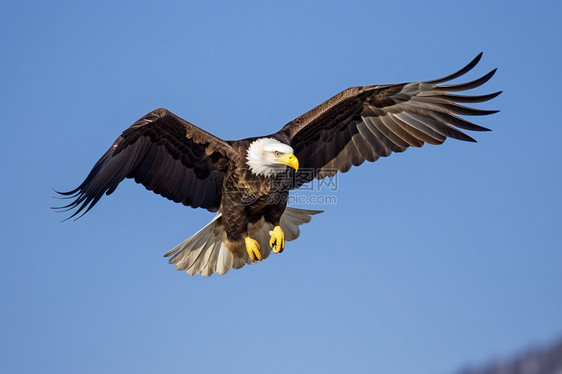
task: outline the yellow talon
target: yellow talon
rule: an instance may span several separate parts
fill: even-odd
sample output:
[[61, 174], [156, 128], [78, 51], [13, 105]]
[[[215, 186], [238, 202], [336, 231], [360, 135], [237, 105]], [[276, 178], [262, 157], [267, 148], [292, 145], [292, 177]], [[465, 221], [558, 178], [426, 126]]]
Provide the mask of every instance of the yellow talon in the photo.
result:
[[259, 243], [255, 240], [249, 237], [246, 237], [245, 240], [246, 249], [250, 259], [253, 262], [260, 261], [262, 260], [262, 256], [260, 251], [260, 247]]
[[271, 236], [270, 241], [269, 243], [275, 253], [279, 253], [283, 251], [285, 246], [285, 242], [284, 233], [279, 225], [278, 225], [274, 227], [274, 229], [270, 232]]

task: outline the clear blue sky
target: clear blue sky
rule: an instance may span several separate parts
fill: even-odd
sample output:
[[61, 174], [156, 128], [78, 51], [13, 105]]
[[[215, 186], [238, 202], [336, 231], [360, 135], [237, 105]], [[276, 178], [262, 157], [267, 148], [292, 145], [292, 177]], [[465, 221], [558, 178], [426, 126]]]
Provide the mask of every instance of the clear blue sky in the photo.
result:
[[[559, 2], [389, 2], [365, 1], [265, 4], [261, 2], [171, 2], [125, 2], [88, 4], [14, 1], [0, 5], [2, 143], [2, 223], [0, 371], [7, 373], [149, 373], [159, 372], [260, 373], [314, 372], [329, 373], [449, 373], [469, 363], [482, 363], [558, 337], [562, 332], [562, 163], [560, 114], [562, 52], [560, 45], [562, 7]], [[220, 276], [190, 278], [179, 291], [154, 313], [188, 276], [167, 263], [162, 254], [195, 232], [214, 215], [177, 205], [128, 180], [78, 222], [58, 223], [63, 216], [48, 209], [55, 204], [51, 188], [67, 190], [77, 186], [122, 130], [149, 111], [162, 106], [218, 136], [239, 138], [269, 133], [348, 86], [433, 79], [451, 73], [468, 62], [481, 50], [484, 58], [469, 78], [477, 77], [498, 66], [498, 74], [476, 93], [505, 92], [496, 99], [478, 107], [502, 111], [476, 121], [494, 132], [477, 134], [477, 145], [450, 140], [441, 146], [427, 146], [356, 168], [340, 176], [336, 205], [312, 207], [327, 210], [302, 229], [301, 238], [265, 262]], [[413, 320], [339, 248], [323, 226], [375, 277], [412, 316]], [[226, 132], [160, 68], [158, 61], [230, 133]]]

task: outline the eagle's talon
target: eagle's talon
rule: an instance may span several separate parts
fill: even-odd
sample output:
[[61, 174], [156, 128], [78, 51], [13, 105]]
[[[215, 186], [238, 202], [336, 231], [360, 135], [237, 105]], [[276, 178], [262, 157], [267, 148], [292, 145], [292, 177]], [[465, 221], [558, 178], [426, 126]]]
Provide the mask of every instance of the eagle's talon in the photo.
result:
[[253, 262], [261, 261], [262, 260], [262, 256], [260, 251], [260, 247], [259, 243], [255, 240], [249, 237], [246, 237], [245, 240], [246, 249], [250, 259]]
[[269, 243], [272, 248], [275, 254], [276, 253], [280, 253], [284, 250], [285, 244], [285, 242], [284, 233], [279, 225], [278, 225], [274, 227], [274, 229], [270, 232], [271, 236], [270, 241]]

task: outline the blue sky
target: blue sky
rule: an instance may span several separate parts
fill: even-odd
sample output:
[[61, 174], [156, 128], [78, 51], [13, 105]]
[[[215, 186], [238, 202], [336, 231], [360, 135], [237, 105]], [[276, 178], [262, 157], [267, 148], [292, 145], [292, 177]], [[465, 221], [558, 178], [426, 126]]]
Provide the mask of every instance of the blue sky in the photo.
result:
[[[12, 373], [147, 373], [156, 372], [263, 373], [316, 372], [445, 373], [514, 353], [530, 345], [546, 343], [562, 335], [562, 193], [559, 105], [562, 61], [559, 2], [386, 2], [364, 1], [266, 4], [262, 2], [122, 2], [113, 3], [1, 2], [2, 88], [2, 225], [0, 370]], [[474, 93], [505, 92], [480, 108], [502, 110], [476, 122], [495, 131], [476, 134], [477, 145], [450, 140], [441, 146], [426, 146], [358, 167], [338, 178], [337, 204], [311, 207], [327, 210], [302, 229], [301, 238], [258, 265], [205, 279], [178, 272], [161, 255], [209, 222], [213, 214], [176, 205], [127, 180], [80, 221], [59, 223], [64, 216], [51, 211], [53, 189], [68, 190], [77, 186], [122, 130], [149, 111], [162, 106], [218, 136], [239, 138], [269, 133], [348, 86], [423, 80], [444, 76], [467, 64], [479, 51], [485, 51], [480, 65], [467, 76], [474, 79], [498, 66], [496, 77]], [[414, 318], [410, 318], [333, 240], [338, 241]]]

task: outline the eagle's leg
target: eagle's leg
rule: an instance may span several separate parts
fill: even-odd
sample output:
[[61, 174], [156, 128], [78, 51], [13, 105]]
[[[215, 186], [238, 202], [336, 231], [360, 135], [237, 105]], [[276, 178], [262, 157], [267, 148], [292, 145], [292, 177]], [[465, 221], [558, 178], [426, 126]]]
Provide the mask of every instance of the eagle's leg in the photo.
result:
[[269, 244], [273, 249], [274, 253], [280, 253], [284, 250], [285, 244], [285, 240], [284, 233], [280, 226], [276, 225], [272, 231], [270, 233], [271, 236]]
[[273, 225], [273, 230], [269, 232], [271, 236], [269, 243], [270, 247], [273, 249], [274, 253], [280, 253], [284, 250], [285, 244], [285, 236], [283, 231], [280, 225], [280, 221], [286, 207], [288, 199], [288, 191], [283, 191], [278, 194], [277, 199], [278, 203], [269, 205], [264, 215], [265, 221]]
[[260, 261], [262, 260], [262, 256], [260, 250], [260, 246], [258, 242], [254, 239], [253, 239], [246, 235], [245, 239], [245, 243], [247, 252], [251, 261], [253, 262]]

